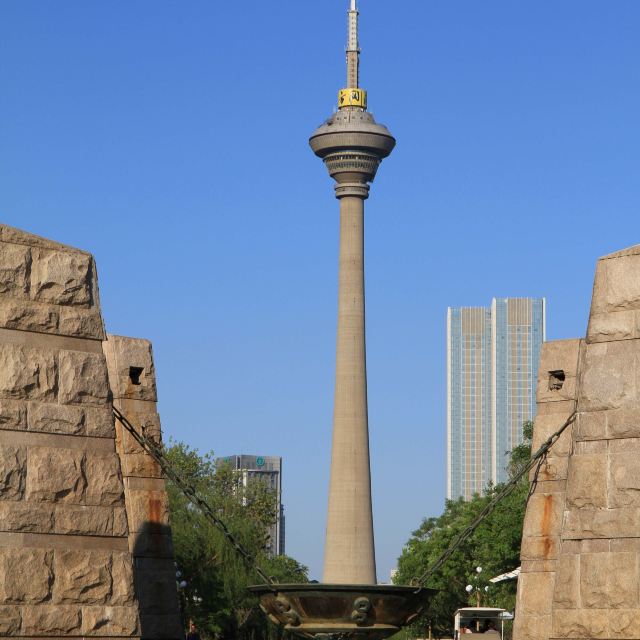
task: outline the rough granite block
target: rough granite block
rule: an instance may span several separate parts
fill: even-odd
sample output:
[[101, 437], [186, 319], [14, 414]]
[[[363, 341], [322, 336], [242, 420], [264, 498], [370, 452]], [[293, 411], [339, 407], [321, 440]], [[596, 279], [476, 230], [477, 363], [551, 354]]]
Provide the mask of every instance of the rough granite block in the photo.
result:
[[527, 597], [526, 601], [521, 603], [523, 608], [521, 610], [524, 615], [547, 615], [551, 613], [551, 603], [548, 594], [553, 590], [554, 584], [554, 576], [547, 573], [531, 573], [520, 576], [519, 580], [522, 580], [522, 589], [527, 593]]
[[86, 309], [64, 306], [59, 308], [59, 330], [61, 334], [81, 338], [87, 338], [99, 340], [104, 340], [105, 333], [101, 315], [96, 309]]
[[165, 491], [129, 490], [127, 493], [127, 510], [129, 522], [129, 528], [132, 533], [142, 531], [149, 533], [161, 533], [166, 530], [169, 524], [169, 512], [167, 495]]
[[80, 504], [84, 502], [87, 483], [82, 466], [84, 455], [82, 450], [71, 450], [59, 448], [33, 447], [28, 451], [28, 467], [26, 496], [28, 501], [35, 502], [67, 502]]
[[586, 345], [584, 362], [581, 376], [579, 406], [580, 411], [597, 411], [637, 407], [637, 390], [636, 386], [637, 368], [637, 361], [640, 354], [640, 340], [612, 342]]
[[555, 494], [540, 494], [536, 493], [530, 497], [527, 509], [524, 524], [524, 536], [541, 536], [546, 537], [559, 534], [563, 516], [564, 502], [563, 496]]
[[553, 638], [575, 638], [606, 639], [610, 637], [608, 634], [609, 624], [609, 618], [608, 611], [604, 610], [590, 610], [579, 608], [581, 609], [559, 609], [554, 611], [552, 616], [553, 634]]
[[23, 430], [27, 428], [26, 411], [27, 407], [26, 403], [22, 401], [0, 400], [0, 429], [19, 430]]
[[115, 430], [113, 410], [110, 404], [106, 406], [100, 407], [84, 407], [86, 430], [86, 436], [109, 438], [115, 438]]
[[[133, 569], [130, 554], [123, 552], [112, 552], [112, 568], [113, 590], [110, 600], [111, 605], [130, 605], [135, 603], [134, 594], [135, 594]], [[175, 587], [175, 572], [174, 570], [173, 583]]]
[[4, 299], [0, 298], [0, 327], [4, 328], [28, 331], [50, 333], [55, 333], [59, 326], [59, 314], [58, 310], [49, 306], [25, 301], [7, 298]]
[[32, 262], [30, 249], [23, 246], [5, 243], [0, 243], [0, 295], [5, 296], [15, 296], [21, 298], [29, 295], [31, 264]]
[[109, 600], [112, 586], [111, 581], [111, 556], [109, 552], [81, 550], [76, 551], [68, 550], [55, 551], [54, 568], [55, 578], [52, 601], [56, 604], [103, 604]]
[[28, 604], [41, 603], [50, 599], [53, 580], [53, 551], [43, 549], [27, 548], [0, 548], [0, 605], [21, 603]]
[[636, 552], [618, 553], [611, 553], [606, 551], [598, 553], [587, 553], [579, 555], [580, 563], [580, 582], [581, 606], [590, 609], [610, 609], [631, 608], [639, 606], [639, 576]]
[[[630, 450], [626, 452], [610, 453], [608, 471], [608, 494], [610, 507], [640, 507], [640, 462], [639, 451]], [[634, 439], [635, 444], [640, 442]]]
[[125, 511], [123, 507], [95, 506], [56, 505], [55, 510], [55, 531], [62, 534], [81, 535], [114, 536], [125, 537], [128, 532]]
[[75, 403], [98, 405], [104, 405], [110, 397], [106, 365], [103, 355], [98, 354], [74, 351], [61, 351], [59, 355], [59, 401], [64, 404]]
[[587, 335], [587, 341], [591, 343], [633, 339], [637, 337], [636, 330], [637, 320], [635, 311], [621, 311], [614, 313], [610, 313], [596, 314], [591, 316], [589, 323]]
[[116, 506], [123, 504], [123, 486], [119, 460], [116, 453], [106, 456], [100, 456], [87, 452], [84, 462], [84, 472], [87, 479], [86, 504]]
[[569, 461], [569, 465], [567, 485], [567, 506], [581, 508], [600, 508], [607, 507], [607, 456], [606, 451], [601, 453], [572, 456]]
[[640, 271], [640, 253], [627, 253], [625, 254], [614, 254], [600, 260], [597, 266], [592, 307], [593, 314], [614, 312], [640, 308], [640, 282], [637, 276]]
[[13, 344], [0, 344], [0, 398], [15, 399], [49, 400], [55, 398], [56, 378], [56, 369], [54, 355], [41, 349], [35, 349]]
[[32, 266], [31, 291], [34, 300], [59, 305], [69, 305], [88, 306], [91, 301], [91, 260], [90, 256], [74, 252], [52, 251], [38, 251]]
[[21, 609], [17, 606], [8, 606], [0, 606], [0, 635], [5, 636], [12, 636], [19, 635], [22, 620]]
[[47, 605], [42, 605], [38, 606], [22, 607], [23, 622], [22, 633], [28, 636], [66, 636], [70, 635], [74, 636], [79, 635], [81, 627], [81, 611], [79, 607], [75, 606]]
[[[574, 609], [579, 607], [580, 603], [580, 556], [576, 554], [562, 556], [558, 563], [555, 581], [555, 592], [553, 592], [553, 604], [556, 609]], [[553, 605], [549, 592], [547, 599], [549, 605]]]
[[17, 502], [11, 501], [0, 501], [0, 531], [15, 532], [54, 533], [54, 512], [52, 507], [47, 504], [30, 504], [24, 501]]
[[0, 500], [19, 500], [23, 497], [25, 488], [26, 468], [26, 449], [22, 447], [18, 447], [2, 445], [0, 447]]
[[135, 607], [127, 606], [84, 606], [82, 609], [82, 634], [92, 636], [133, 636], [137, 635], [139, 628], [139, 622], [138, 613]]
[[592, 509], [582, 508], [567, 511], [563, 529], [563, 539], [613, 538], [617, 536], [624, 537], [632, 537], [637, 535], [640, 527], [640, 509], [633, 508], [613, 509]]
[[28, 404], [28, 426], [29, 430], [49, 433], [54, 433], [70, 435], [84, 435], [85, 431], [85, 415], [81, 408], [53, 403], [38, 403], [32, 402]]
[[142, 400], [156, 403], [157, 397], [155, 375], [151, 344], [148, 340], [110, 335], [103, 344], [109, 367], [109, 378], [116, 398]]

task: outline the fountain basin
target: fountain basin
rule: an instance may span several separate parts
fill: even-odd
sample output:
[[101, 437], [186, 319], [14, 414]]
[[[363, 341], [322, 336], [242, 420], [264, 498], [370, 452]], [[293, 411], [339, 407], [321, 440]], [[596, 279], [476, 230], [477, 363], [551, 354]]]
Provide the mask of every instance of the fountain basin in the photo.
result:
[[274, 623], [283, 625], [285, 629], [298, 635], [319, 640], [338, 638], [366, 638], [372, 640], [381, 640], [394, 634], [414, 620], [422, 612], [435, 590], [417, 587], [385, 585], [336, 585], [317, 583], [286, 585], [262, 585], [249, 587], [250, 591], [260, 596], [260, 607]]

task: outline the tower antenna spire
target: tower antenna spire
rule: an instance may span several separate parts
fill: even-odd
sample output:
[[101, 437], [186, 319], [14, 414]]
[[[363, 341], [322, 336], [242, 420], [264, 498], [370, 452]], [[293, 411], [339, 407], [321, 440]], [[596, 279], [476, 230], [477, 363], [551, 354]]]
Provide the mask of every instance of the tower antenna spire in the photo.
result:
[[347, 57], [347, 88], [354, 89], [359, 88], [359, 57], [360, 51], [358, 37], [358, 18], [359, 14], [355, 0], [350, 0], [350, 9], [348, 15], [348, 34]]
[[338, 105], [340, 109], [359, 110], [366, 110], [367, 106], [367, 96], [366, 91], [360, 88], [359, 81], [359, 58], [360, 52], [358, 34], [358, 21], [359, 13], [356, 0], [350, 0], [350, 9], [348, 13], [348, 41], [346, 50], [347, 68], [347, 87], [339, 91], [339, 101]]

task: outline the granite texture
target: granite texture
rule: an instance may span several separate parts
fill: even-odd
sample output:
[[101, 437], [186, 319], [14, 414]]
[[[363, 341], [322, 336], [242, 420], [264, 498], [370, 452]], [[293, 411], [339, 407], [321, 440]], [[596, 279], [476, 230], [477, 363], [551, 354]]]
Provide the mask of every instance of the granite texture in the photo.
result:
[[[154, 490], [145, 502], [141, 490], [126, 498], [122, 462], [127, 454], [117, 449], [112, 401], [116, 390], [111, 388], [103, 345], [105, 335], [100, 309], [95, 262], [90, 254], [0, 224], [0, 636], [30, 638], [85, 637], [114, 638], [180, 638], [177, 607], [163, 610], [157, 621], [150, 618], [149, 606], [141, 607], [139, 578], [130, 542], [129, 520], [142, 532], [156, 512], [147, 507], [157, 504], [164, 535], [170, 537], [164, 481], [156, 473]], [[148, 586], [156, 594], [175, 594], [175, 575], [169, 577], [168, 566], [174, 559], [167, 553], [144, 574], [155, 578]], [[145, 364], [146, 374], [137, 397], [155, 401], [155, 379], [152, 366]], [[154, 408], [137, 419], [144, 430], [160, 439], [160, 423]], [[150, 358], [150, 344], [143, 343]], [[141, 360], [132, 355], [132, 364]]]
[[[597, 265], [588, 330], [586, 339], [545, 344], [542, 351], [538, 392], [538, 414], [534, 429], [534, 448], [549, 435], [575, 407], [578, 419], [552, 449], [545, 465], [554, 471], [541, 477], [527, 508], [521, 556], [522, 572], [519, 580], [514, 633], [515, 640], [587, 639], [628, 640], [640, 638], [637, 622], [640, 613], [640, 318], [640, 245], [602, 258]], [[546, 380], [555, 369], [567, 373], [562, 389], [554, 389]], [[548, 411], [555, 394], [566, 402], [563, 412]]]

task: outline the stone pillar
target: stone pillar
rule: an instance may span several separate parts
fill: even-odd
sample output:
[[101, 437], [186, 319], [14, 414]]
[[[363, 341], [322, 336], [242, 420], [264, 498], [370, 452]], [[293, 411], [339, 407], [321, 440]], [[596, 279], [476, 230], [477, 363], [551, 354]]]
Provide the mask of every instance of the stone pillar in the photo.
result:
[[[521, 551], [521, 573], [518, 584], [517, 614], [514, 623], [514, 635], [521, 640], [538, 640], [551, 637], [552, 621], [552, 595], [554, 590], [560, 549], [569, 456], [572, 450], [572, 436], [573, 426], [569, 426], [554, 445], [541, 468], [526, 510]], [[577, 371], [581, 340], [563, 340], [542, 344], [537, 387], [537, 412], [535, 420], [532, 450], [536, 452], [544, 442], [563, 425], [575, 409]], [[535, 474], [534, 469], [530, 474], [533, 481]]]
[[340, 220], [339, 292], [334, 415], [331, 472], [323, 579], [324, 583], [347, 584], [376, 584], [375, 556], [372, 517], [368, 429], [365, 343], [364, 244], [364, 201], [369, 189], [363, 185], [338, 185], [336, 189], [340, 202]]
[[[116, 422], [116, 440], [122, 466], [129, 530], [129, 549], [133, 556], [135, 585], [140, 609], [141, 634], [143, 638], [176, 639], [183, 637], [176, 587], [174, 558], [165, 483], [160, 468], [120, 424]], [[155, 373], [151, 344], [148, 340], [109, 335], [102, 347], [107, 359], [109, 378], [114, 403], [138, 431], [157, 442], [161, 443], [161, 426], [156, 404], [157, 400]]]
[[[523, 547], [523, 574], [519, 582], [515, 640], [569, 638], [579, 640], [595, 639], [640, 639], [638, 624], [640, 616], [640, 245], [598, 260], [587, 338], [581, 344], [577, 381], [577, 421], [574, 426], [569, 450], [565, 492], [556, 494], [559, 513], [553, 512], [554, 530], [560, 531], [553, 575], [546, 583], [534, 579], [525, 562], [528, 535], [538, 507], [532, 499], [527, 509]], [[544, 621], [536, 632], [536, 618]]]
[[134, 587], [120, 462], [115, 449], [114, 424], [105, 357], [102, 351], [103, 330], [94, 260], [91, 255], [0, 224], [0, 636], [38, 638], [89, 637], [102, 638], [132, 638], [141, 635]]

